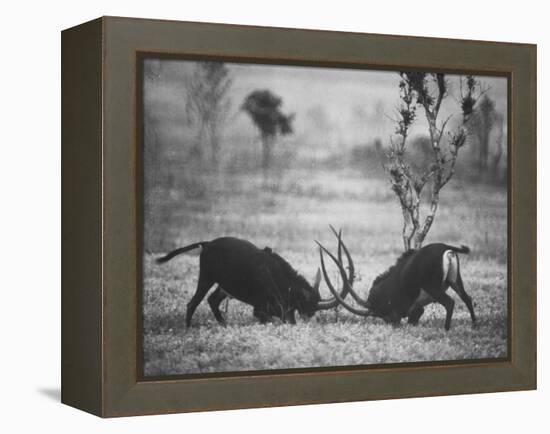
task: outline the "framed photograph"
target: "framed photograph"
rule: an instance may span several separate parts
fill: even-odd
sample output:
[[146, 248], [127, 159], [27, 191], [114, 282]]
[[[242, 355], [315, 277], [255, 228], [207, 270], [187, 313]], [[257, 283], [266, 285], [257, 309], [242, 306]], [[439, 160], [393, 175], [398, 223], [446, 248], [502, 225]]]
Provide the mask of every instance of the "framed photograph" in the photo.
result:
[[533, 389], [536, 385], [536, 49], [533, 45], [104, 17], [62, 32], [62, 402], [103, 417]]

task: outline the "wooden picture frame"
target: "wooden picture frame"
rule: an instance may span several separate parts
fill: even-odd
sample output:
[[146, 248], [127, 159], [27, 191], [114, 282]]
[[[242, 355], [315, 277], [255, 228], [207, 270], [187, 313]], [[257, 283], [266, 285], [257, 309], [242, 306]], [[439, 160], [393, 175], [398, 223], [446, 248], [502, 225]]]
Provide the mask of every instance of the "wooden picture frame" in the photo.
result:
[[[212, 24], [105, 17], [62, 31], [62, 402], [102, 417], [275, 406], [534, 389], [536, 385], [536, 49], [535, 45]], [[470, 71], [509, 77], [508, 177], [509, 357], [503, 360], [480, 360], [469, 363], [413, 364], [246, 373], [186, 378], [143, 379], [139, 370], [139, 285], [140, 217], [138, 199], [141, 181], [140, 156], [136, 142], [141, 134], [136, 122], [137, 80], [139, 60], [144, 52], [167, 56], [184, 55], [188, 58], [221, 58], [256, 63], [350, 67], [373, 67], [384, 69], [412, 68], [429, 71]]]

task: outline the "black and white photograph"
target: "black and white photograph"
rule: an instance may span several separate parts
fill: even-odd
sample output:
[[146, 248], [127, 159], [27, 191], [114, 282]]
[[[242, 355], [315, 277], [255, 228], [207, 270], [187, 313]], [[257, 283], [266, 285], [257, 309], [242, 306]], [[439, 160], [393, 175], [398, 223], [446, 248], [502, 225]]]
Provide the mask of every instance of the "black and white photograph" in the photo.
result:
[[315, 65], [245, 63], [226, 59], [146, 55], [140, 57], [138, 103], [139, 141], [143, 179], [141, 187], [141, 328], [140, 342], [142, 377], [344, 367], [433, 362], [458, 362], [505, 359], [509, 356], [508, 248], [508, 156], [509, 84], [507, 75], [488, 76], [473, 72], [385, 69]]
[[550, 28], [543, 3], [527, 0], [506, 8], [480, 1], [304, 2], [281, 0], [274, 2], [203, 0], [197, 2], [102, 0], [57, 4], [30, 0], [5, 4], [3, 69], [2, 214], [3, 311], [3, 431], [38, 433], [51, 426], [59, 433], [106, 434], [169, 432], [280, 434], [281, 430], [333, 434], [348, 429], [384, 434], [421, 432], [425, 434], [519, 433], [548, 425], [550, 314], [550, 274], [545, 273], [550, 251], [550, 202], [545, 192], [550, 180], [549, 118], [550, 114]]

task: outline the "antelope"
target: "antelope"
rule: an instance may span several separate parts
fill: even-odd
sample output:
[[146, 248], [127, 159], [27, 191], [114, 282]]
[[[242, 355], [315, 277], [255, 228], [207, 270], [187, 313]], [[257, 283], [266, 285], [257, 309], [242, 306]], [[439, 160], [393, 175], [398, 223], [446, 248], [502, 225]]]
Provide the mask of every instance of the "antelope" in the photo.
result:
[[[270, 317], [279, 317], [283, 322], [296, 323], [295, 310], [304, 318], [311, 318], [317, 311], [331, 309], [338, 305], [337, 298], [322, 299], [319, 292], [321, 277], [319, 268], [312, 285], [283, 258], [268, 247], [261, 249], [246, 240], [230, 237], [223, 237], [208, 241], [197, 242], [174, 250], [155, 261], [160, 264], [164, 263], [184, 253], [201, 247], [198, 283], [195, 293], [187, 305], [186, 314], [186, 326], [190, 327], [193, 313], [215, 283], [219, 284], [207, 299], [216, 320], [222, 325], [227, 324], [218, 306], [229, 296], [253, 307], [253, 314], [261, 323], [265, 323]], [[342, 300], [346, 297], [347, 290], [345, 287], [339, 295]], [[349, 274], [348, 281], [353, 282], [353, 277]], [[341, 255], [341, 248], [339, 244], [339, 255]]]
[[[341, 258], [337, 258], [318, 242], [322, 272], [325, 282], [336, 300], [346, 309], [352, 313], [364, 317], [379, 317], [390, 323], [399, 324], [402, 318], [407, 317], [410, 324], [417, 325], [423, 313], [425, 305], [435, 302], [439, 303], [446, 309], [445, 330], [450, 330], [455, 301], [446, 292], [450, 286], [467, 306], [473, 324], [477, 323], [471, 298], [465, 291], [460, 271], [459, 253], [466, 254], [471, 250], [466, 246], [457, 247], [441, 243], [430, 244], [416, 250], [412, 249], [402, 254], [392, 266], [374, 279], [367, 298], [361, 298], [353, 288], [353, 282], [346, 278], [346, 273], [342, 264]], [[360, 307], [354, 307], [344, 299], [334, 287], [327, 273], [324, 260], [325, 252], [339, 269], [344, 288], [341, 292], [348, 292]], [[339, 233], [339, 244], [344, 250], [347, 257], [352, 258]]]

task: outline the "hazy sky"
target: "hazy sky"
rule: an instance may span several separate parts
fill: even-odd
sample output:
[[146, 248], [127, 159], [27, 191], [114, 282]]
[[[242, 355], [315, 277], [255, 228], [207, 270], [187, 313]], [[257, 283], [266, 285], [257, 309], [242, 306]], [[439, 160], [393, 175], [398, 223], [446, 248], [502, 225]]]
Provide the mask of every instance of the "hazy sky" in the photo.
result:
[[[237, 137], [256, 136], [257, 132], [246, 114], [239, 110], [239, 106], [249, 93], [258, 89], [268, 89], [283, 99], [282, 111], [295, 113], [294, 137], [302, 143], [314, 143], [325, 147], [350, 146], [367, 142], [376, 137], [386, 140], [393, 131], [394, 125], [391, 120], [399, 103], [398, 72], [366, 70], [227, 63], [234, 81], [230, 93], [233, 109], [227, 131], [228, 136]], [[149, 104], [149, 109], [154, 110], [166, 133], [174, 137], [182, 133], [185, 97], [183, 78], [194, 68], [195, 61], [148, 60], [148, 67], [159, 71], [157, 80], [149, 88], [146, 80], [145, 97]], [[479, 77], [483, 86], [489, 88], [488, 94], [496, 103], [497, 110], [505, 114], [507, 102], [507, 85], [505, 77]], [[459, 120], [459, 78], [449, 75], [449, 97], [445, 99], [439, 119], [443, 119], [454, 112], [454, 118]], [[427, 133], [422, 115], [412, 133]]]
[[[233, 93], [237, 99], [251, 91], [257, 88], [267, 88], [282, 96], [289, 109], [299, 109], [306, 105], [321, 105], [341, 113], [342, 109], [356, 104], [368, 106], [372, 106], [379, 100], [390, 108], [398, 103], [398, 87], [399, 77], [397, 72], [368, 70], [262, 65], [238, 64], [230, 64], [230, 68], [235, 75]], [[506, 79], [498, 77], [478, 77], [484, 85], [490, 87], [489, 95], [497, 101], [498, 108], [504, 110], [506, 103]], [[450, 91], [451, 95], [459, 95], [458, 76], [448, 75], [451, 83]]]

